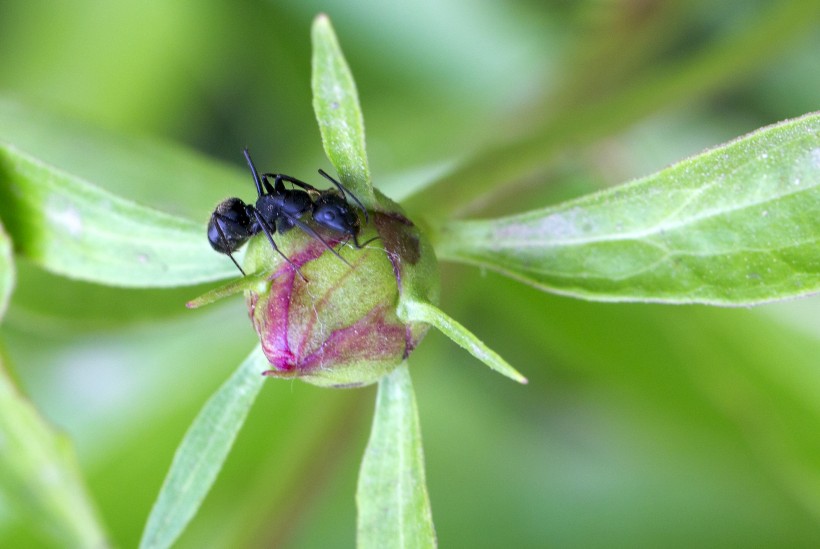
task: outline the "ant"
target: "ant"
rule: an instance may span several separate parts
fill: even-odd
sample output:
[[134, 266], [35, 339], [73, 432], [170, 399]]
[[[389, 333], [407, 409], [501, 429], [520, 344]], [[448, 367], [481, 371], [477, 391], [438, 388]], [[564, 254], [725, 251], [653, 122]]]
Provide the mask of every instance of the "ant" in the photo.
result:
[[[341, 260], [350, 265], [338, 252], [311, 227], [300, 220], [305, 213], [310, 212], [315, 222], [319, 225], [353, 239], [356, 248], [361, 248], [371, 241], [360, 244], [357, 238], [361, 228], [359, 219], [346, 200], [348, 194], [364, 213], [366, 224], [370, 221], [366, 209], [359, 199], [339, 182], [322, 170], [318, 170], [320, 174], [334, 184], [338, 191], [331, 189], [321, 191], [310, 185], [295, 178], [283, 174], [265, 173], [260, 176], [246, 147], [243, 152], [254, 179], [257, 195], [255, 206], [234, 197], [226, 199], [217, 206], [208, 223], [208, 239], [213, 249], [228, 256], [245, 277], [245, 272], [231, 254], [237, 250], [251, 237], [261, 232], [265, 235], [274, 250], [286, 260], [302, 278], [306, 280], [297, 266], [278, 248], [272, 237], [278, 229], [281, 234], [296, 226], [318, 240]], [[287, 189], [283, 182], [288, 182], [302, 189]], [[272, 185], [268, 178], [274, 179]]]

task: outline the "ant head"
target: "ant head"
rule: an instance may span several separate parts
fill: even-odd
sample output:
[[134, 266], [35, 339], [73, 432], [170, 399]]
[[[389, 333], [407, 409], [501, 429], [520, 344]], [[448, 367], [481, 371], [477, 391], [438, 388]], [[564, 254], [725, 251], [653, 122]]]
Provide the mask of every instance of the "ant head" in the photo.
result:
[[243, 245], [252, 234], [252, 222], [248, 215], [245, 202], [238, 198], [229, 198], [220, 203], [212, 214], [208, 224], [208, 239], [213, 249], [221, 253], [229, 255]]
[[313, 217], [316, 223], [323, 227], [348, 235], [355, 236], [359, 233], [359, 220], [356, 214], [350, 207], [348, 203], [340, 196], [334, 192], [325, 192], [315, 201], [313, 211]]

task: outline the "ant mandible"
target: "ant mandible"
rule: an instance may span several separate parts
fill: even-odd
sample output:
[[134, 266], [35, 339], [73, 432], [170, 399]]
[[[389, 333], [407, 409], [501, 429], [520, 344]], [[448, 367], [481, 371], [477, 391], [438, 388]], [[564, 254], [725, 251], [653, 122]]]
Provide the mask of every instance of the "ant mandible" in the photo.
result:
[[[306, 280], [299, 269], [278, 247], [272, 237], [278, 229], [281, 234], [296, 226], [318, 240], [341, 260], [350, 265], [338, 252], [311, 227], [300, 220], [305, 213], [310, 212], [315, 222], [320, 226], [352, 238], [356, 248], [361, 248], [370, 241], [360, 244], [357, 238], [361, 228], [359, 219], [346, 200], [348, 194], [365, 214], [365, 223], [370, 221], [365, 207], [355, 195], [321, 169], [319, 173], [334, 184], [338, 192], [332, 188], [322, 191], [302, 181], [283, 174], [265, 173], [260, 176], [246, 147], [243, 152], [254, 179], [258, 197], [255, 206], [235, 197], [229, 198], [220, 203], [212, 214], [208, 224], [208, 239], [213, 249], [228, 256], [244, 276], [245, 272], [232, 255], [253, 236], [261, 232], [265, 235], [274, 250], [282, 256], [304, 280]], [[283, 182], [288, 182], [302, 189], [287, 189]], [[274, 179], [272, 185], [268, 178]]]

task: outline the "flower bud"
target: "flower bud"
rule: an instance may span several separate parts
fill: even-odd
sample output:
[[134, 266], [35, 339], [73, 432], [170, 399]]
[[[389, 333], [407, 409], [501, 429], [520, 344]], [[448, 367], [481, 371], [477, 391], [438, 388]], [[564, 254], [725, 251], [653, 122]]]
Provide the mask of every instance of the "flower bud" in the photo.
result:
[[347, 237], [311, 225], [346, 261], [341, 260], [318, 239], [297, 228], [273, 235], [277, 245], [292, 264], [274, 251], [263, 234], [250, 241], [245, 263], [247, 273], [270, 273], [258, 286], [245, 291], [249, 314], [271, 368], [265, 375], [286, 378], [296, 377], [313, 384], [334, 387], [354, 387], [373, 383], [397, 366], [410, 354], [425, 334], [428, 325], [421, 323], [404, 324], [396, 315], [400, 297], [404, 291], [414, 298], [436, 303], [438, 298], [438, 276], [436, 260], [431, 246], [412, 223], [400, 213], [370, 212], [370, 222], [358, 237], [361, 243], [377, 237], [358, 250]]

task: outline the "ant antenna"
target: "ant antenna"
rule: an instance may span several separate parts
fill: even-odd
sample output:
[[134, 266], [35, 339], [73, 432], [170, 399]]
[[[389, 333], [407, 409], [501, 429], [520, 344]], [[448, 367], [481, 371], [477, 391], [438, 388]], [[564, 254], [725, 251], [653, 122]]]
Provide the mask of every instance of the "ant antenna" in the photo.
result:
[[243, 150], [244, 155], [253, 175], [255, 185], [257, 190], [258, 196], [262, 197], [263, 193], [262, 186], [259, 174], [250, 156], [249, 151], [246, 146]]
[[324, 177], [334, 184], [342, 193], [345, 197], [349, 194], [352, 199], [353, 199], [363, 212], [365, 217], [365, 222], [369, 224], [369, 218], [368, 213], [366, 209], [360, 200], [350, 191], [345, 188], [340, 182], [336, 180], [324, 171], [324, 170], [320, 169], [317, 171]]

